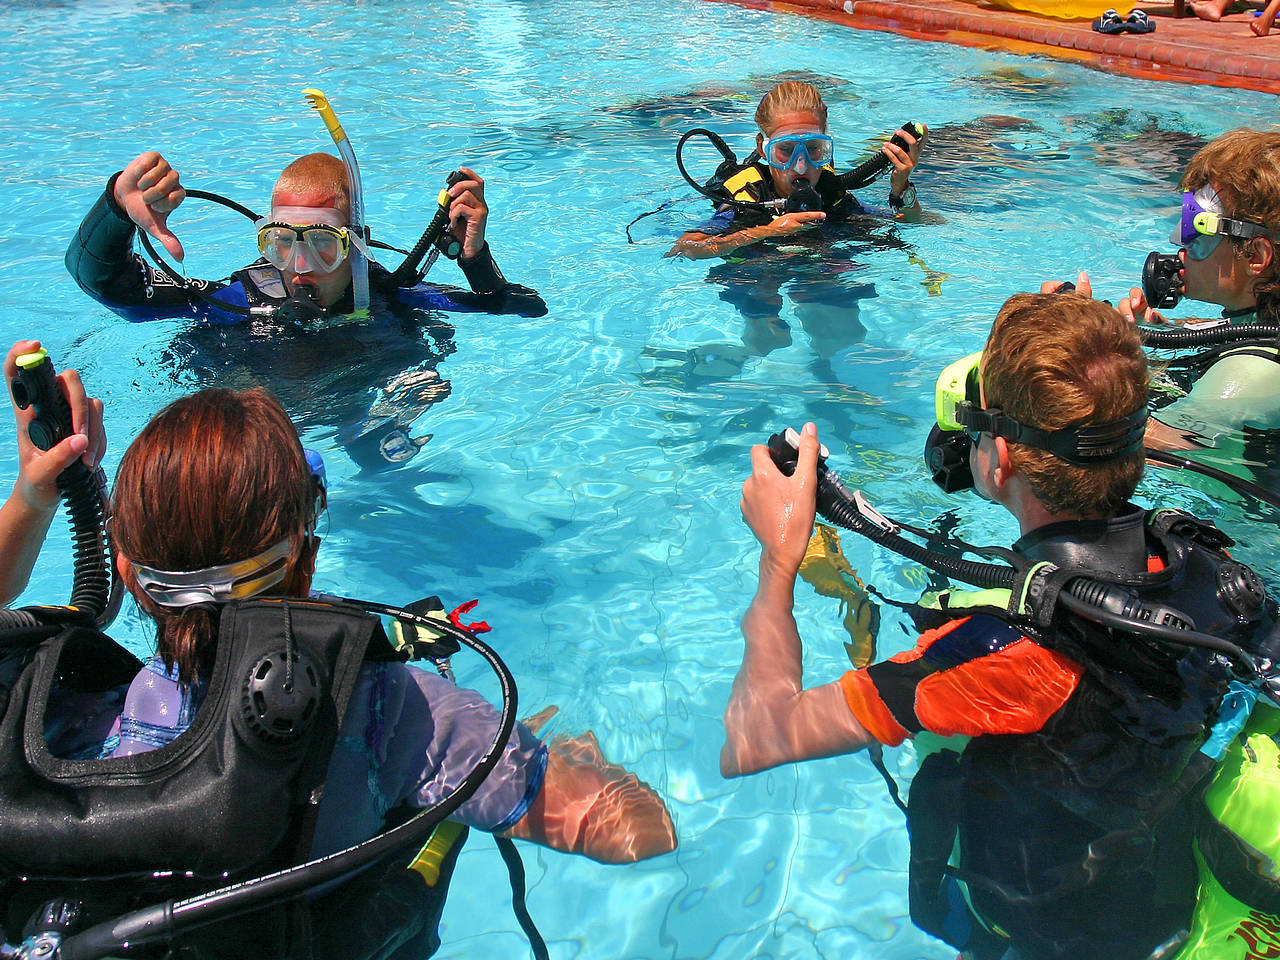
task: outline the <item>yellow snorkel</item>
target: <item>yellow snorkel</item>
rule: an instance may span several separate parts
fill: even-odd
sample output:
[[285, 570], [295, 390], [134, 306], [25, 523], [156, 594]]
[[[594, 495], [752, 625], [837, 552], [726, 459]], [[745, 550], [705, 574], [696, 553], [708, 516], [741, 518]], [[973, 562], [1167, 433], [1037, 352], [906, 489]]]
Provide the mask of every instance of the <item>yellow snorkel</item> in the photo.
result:
[[[347, 171], [350, 191], [350, 228], [361, 240], [365, 239], [364, 218], [361, 178], [357, 161], [350, 141], [325, 95], [318, 89], [306, 88], [302, 92], [311, 107], [318, 111], [336, 146]], [[354, 306], [355, 311], [367, 311], [370, 303], [368, 276], [368, 261], [361, 251], [353, 245], [350, 253]]]

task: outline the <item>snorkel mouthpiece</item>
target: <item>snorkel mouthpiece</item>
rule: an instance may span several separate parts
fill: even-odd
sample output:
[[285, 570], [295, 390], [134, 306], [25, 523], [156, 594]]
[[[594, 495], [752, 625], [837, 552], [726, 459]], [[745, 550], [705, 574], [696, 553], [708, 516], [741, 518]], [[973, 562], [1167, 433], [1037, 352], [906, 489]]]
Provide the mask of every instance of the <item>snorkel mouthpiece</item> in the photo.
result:
[[1142, 288], [1148, 304], [1155, 309], [1175, 307], [1184, 295], [1184, 286], [1181, 274], [1183, 267], [1180, 257], [1176, 254], [1161, 254], [1157, 250], [1148, 254], [1142, 270]]

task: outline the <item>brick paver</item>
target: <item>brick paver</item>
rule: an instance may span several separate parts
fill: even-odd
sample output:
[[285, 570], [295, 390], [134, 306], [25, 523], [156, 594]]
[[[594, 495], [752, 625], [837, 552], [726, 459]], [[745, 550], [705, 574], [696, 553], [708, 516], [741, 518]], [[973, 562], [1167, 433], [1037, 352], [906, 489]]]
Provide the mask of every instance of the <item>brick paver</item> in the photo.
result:
[[1214, 24], [1192, 17], [1175, 18], [1173, 5], [1138, 4], [1157, 24], [1156, 32], [1142, 35], [1122, 34], [1109, 35], [1093, 32], [1090, 21], [1064, 21], [1026, 13], [994, 9], [959, 0], [731, 0], [751, 7], [817, 16], [857, 28], [885, 30], [921, 39], [1052, 56], [1086, 64], [1108, 71], [1148, 79], [1213, 85], [1280, 93], [1280, 23], [1268, 38], [1255, 38], [1248, 29], [1250, 13], [1233, 14]]

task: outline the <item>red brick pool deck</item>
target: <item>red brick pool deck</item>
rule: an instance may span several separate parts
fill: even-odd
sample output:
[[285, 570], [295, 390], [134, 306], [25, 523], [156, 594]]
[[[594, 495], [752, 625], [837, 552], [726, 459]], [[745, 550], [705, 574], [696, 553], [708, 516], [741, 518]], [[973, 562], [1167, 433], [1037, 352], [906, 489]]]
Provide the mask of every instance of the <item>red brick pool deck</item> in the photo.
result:
[[915, 38], [1071, 60], [1110, 72], [1148, 79], [1239, 88], [1280, 94], [1280, 20], [1270, 36], [1257, 38], [1248, 30], [1252, 12], [1231, 14], [1215, 24], [1189, 15], [1176, 18], [1174, 4], [1138, 4], [1158, 26], [1153, 34], [1102, 34], [1092, 30], [1090, 21], [1067, 21], [987, 7], [958, 0], [728, 0], [746, 7], [814, 16], [856, 28], [888, 31]]

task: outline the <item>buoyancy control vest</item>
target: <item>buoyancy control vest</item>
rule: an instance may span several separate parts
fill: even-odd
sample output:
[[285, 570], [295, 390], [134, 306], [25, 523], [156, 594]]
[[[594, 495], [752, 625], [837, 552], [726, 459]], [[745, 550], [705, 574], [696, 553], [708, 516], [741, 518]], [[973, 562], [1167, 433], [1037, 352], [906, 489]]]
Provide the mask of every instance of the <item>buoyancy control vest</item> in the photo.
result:
[[[1035, 733], [977, 737], [954, 749], [950, 744], [926, 757], [912, 783], [908, 815], [912, 843], [910, 885], [912, 919], [922, 928], [983, 960], [1000, 957], [1011, 943], [1026, 960], [1088, 956], [1117, 960], [1140, 960], [1188, 927], [1196, 896], [1193, 830], [1214, 763], [1201, 750], [1232, 677], [1227, 663], [1209, 649], [1171, 645], [1059, 613], [1046, 630], [1027, 629], [1035, 642], [1065, 656], [1083, 669], [1070, 699]], [[1218, 530], [1180, 511], [1159, 511], [1146, 517], [1145, 538], [1160, 569], [1147, 573], [1089, 566], [1091, 576], [1130, 586], [1147, 605], [1166, 605], [1192, 617], [1198, 630], [1228, 639], [1255, 653], [1275, 640], [1276, 610], [1246, 569], [1226, 556]], [[985, 591], [972, 607], [952, 596], [947, 619], [962, 611], [992, 617], [993, 632], [1011, 629], [996, 591]]]
[[[352, 605], [296, 599], [255, 599], [222, 606], [217, 650], [203, 704], [190, 728], [167, 745], [136, 756], [95, 760], [62, 759], [52, 754], [44, 737], [50, 697], [100, 693], [130, 682], [142, 664], [96, 628], [75, 622], [11, 632], [0, 655], [0, 890], [0, 914], [6, 931], [17, 931], [37, 907], [52, 897], [75, 897], [84, 903], [86, 926], [152, 902], [191, 896], [305, 861], [331, 751], [363, 660], [406, 659], [394, 651], [377, 618]], [[403, 870], [408, 850], [392, 876], [389, 861], [319, 899], [301, 899], [202, 927], [176, 941], [190, 957], [242, 957], [248, 947], [259, 957], [390, 957], [414, 934], [432, 940], [456, 848], [441, 859], [447, 882], [430, 891], [418, 872]], [[395, 910], [371, 909], [379, 900]]]
[[[716, 178], [709, 184], [726, 192], [736, 201], [758, 203], [779, 199], [768, 167], [753, 153], [743, 164], [718, 170]], [[832, 168], [823, 168], [815, 189], [822, 201], [822, 210], [827, 213], [826, 223], [834, 223], [865, 212], [855, 197], [842, 186]], [[734, 221], [748, 227], [770, 222], [777, 214], [763, 208], [751, 210], [737, 209]]]

